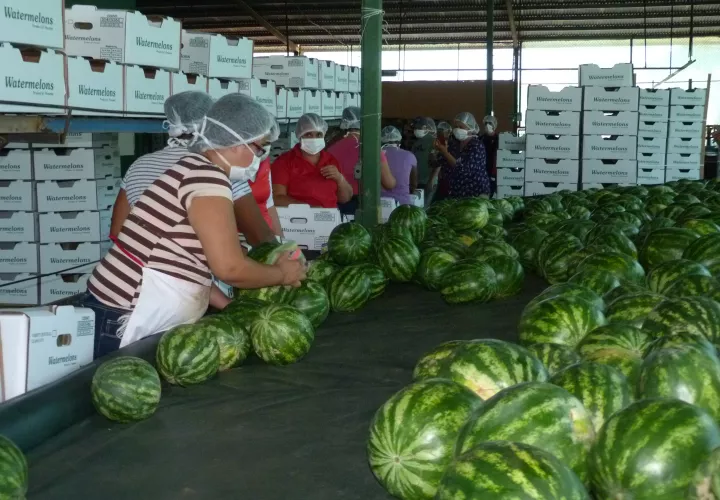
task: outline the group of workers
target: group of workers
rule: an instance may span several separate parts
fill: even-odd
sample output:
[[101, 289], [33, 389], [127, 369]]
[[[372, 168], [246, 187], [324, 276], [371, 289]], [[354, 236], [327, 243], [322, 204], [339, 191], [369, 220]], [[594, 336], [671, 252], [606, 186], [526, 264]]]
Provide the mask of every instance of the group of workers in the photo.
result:
[[[277, 121], [263, 106], [243, 94], [231, 94], [216, 100], [201, 92], [184, 92], [170, 97], [165, 103], [169, 140], [166, 148], [139, 158], [126, 173], [113, 210], [111, 229], [112, 247], [95, 268], [89, 280], [87, 292], [74, 301], [77, 306], [92, 308], [96, 313], [95, 358], [147, 337], [202, 318], [209, 306], [222, 310], [231, 300], [212, 282], [214, 278], [234, 288], [249, 289], [280, 285], [299, 286], [306, 273], [305, 265], [292, 254], [283, 254], [274, 265], [261, 264], [246, 257], [237, 233], [242, 233], [250, 246], [283, 239], [276, 206], [299, 204], [338, 209], [345, 213], [354, 213], [357, 207], [358, 185], [356, 170], [360, 164], [361, 112], [356, 106], [344, 109], [340, 127], [343, 133], [330, 144], [325, 143], [329, 125], [317, 114], [307, 113], [298, 120], [295, 131], [298, 144], [271, 163], [269, 159], [271, 144], [280, 137]], [[391, 196], [403, 204], [411, 203], [413, 190], [424, 187], [431, 196], [437, 184], [437, 198], [491, 195], [491, 184], [484, 136], [492, 136], [493, 117], [486, 117], [486, 132], [479, 135], [479, 127], [471, 113], [460, 113], [452, 125], [423, 117], [414, 123], [415, 144], [412, 152], [401, 149], [402, 134], [393, 126], [382, 130], [383, 147], [380, 157], [380, 181], [384, 196]]]

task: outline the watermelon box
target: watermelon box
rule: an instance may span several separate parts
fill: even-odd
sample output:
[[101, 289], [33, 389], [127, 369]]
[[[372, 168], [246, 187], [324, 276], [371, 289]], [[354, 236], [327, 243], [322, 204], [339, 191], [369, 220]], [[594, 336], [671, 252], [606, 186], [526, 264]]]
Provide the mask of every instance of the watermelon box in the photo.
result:
[[50, 306], [12, 310], [8, 309], [0, 311], [0, 339], [2, 356], [0, 370], [0, 387], [2, 391], [2, 400], [5, 401], [55, 381], [92, 362], [93, 358], [95, 323], [95, 315], [91, 309], [68, 306]]
[[313, 208], [305, 204], [294, 204], [287, 207], [277, 207], [278, 215], [285, 237], [290, 240], [294, 241], [303, 249], [320, 251], [326, 245], [330, 234], [334, 228], [342, 222], [339, 210], [335, 209], [329, 209]]
[[381, 197], [380, 203], [381, 209], [381, 223], [386, 223], [392, 213], [399, 205], [397, 201], [393, 198], [387, 197]]

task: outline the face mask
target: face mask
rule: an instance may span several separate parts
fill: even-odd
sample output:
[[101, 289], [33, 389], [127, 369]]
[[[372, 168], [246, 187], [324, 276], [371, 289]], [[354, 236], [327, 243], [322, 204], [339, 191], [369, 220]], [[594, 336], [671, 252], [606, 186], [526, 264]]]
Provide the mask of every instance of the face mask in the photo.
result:
[[325, 142], [324, 138], [301, 138], [301, 150], [311, 155], [315, 155], [322, 151], [325, 147]]
[[234, 166], [230, 167], [229, 177], [231, 181], [238, 182], [254, 181], [257, 175], [262, 159], [256, 155], [254, 153], [251, 148], [249, 148], [253, 154], [253, 159], [250, 165], [246, 167]]
[[489, 124], [487, 124], [485, 128], [486, 128], [487, 135], [488, 134], [493, 134], [495, 130], [495, 128], [493, 125]]
[[415, 130], [414, 133], [415, 137], [419, 139], [423, 138], [426, 136], [428, 132], [425, 130]]
[[466, 140], [469, 134], [467, 130], [459, 128], [455, 128], [454, 130], [453, 128], [453, 134], [456, 139], [460, 141]]
[[261, 162], [268, 158], [270, 154], [271, 150], [271, 145], [269, 144], [264, 146], [263, 147], [263, 154], [259, 157]]

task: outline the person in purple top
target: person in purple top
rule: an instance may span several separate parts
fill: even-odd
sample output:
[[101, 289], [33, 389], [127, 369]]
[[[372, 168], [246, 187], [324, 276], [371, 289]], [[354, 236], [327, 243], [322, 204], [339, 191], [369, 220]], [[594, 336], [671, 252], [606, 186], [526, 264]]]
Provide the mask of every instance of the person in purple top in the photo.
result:
[[417, 188], [417, 160], [415, 156], [412, 152], [401, 149], [399, 146], [402, 140], [402, 134], [395, 126], [389, 126], [382, 129], [381, 134], [381, 140], [383, 144], [383, 150], [387, 158], [389, 168], [396, 180], [396, 184], [394, 188], [390, 190], [382, 189], [382, 196], [394, 198], [399, 203], [405, 205], [413, 204], [413, 199], [411, 195]]

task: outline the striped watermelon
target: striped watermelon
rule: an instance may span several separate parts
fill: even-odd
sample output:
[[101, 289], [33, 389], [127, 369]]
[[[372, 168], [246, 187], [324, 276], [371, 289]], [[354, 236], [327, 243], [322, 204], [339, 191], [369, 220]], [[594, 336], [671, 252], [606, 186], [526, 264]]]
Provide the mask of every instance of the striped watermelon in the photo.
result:
[[487, 259], [486, 263], [492, 268], [495, 273], [497, 281], [497, 285], [496, 298], [507, 298], [519, 294], [522, 290], [524, 282], [524, 270], [521, 264], [513, 258], [505, 255], [496, 255]]
[[569, 234], [558, 233], [549, 236], [543, 240], [539, 247], [537, 255], [540, 273], [552, 284], [555, 284], [566, 281], [571, 275], [568, 268], [568, 261], [572, 255], [583, 247], [582, 242], [576, 237]]
[[636, 382], [644, 353], [650, 344], [651, 339], [641, 330], [628, 324], [620, 323], [614, 323], [594, 330], [587, 334], [583, 340], [577, 345], [577, 350], [584, 360], [608, 365], [621, 371], [633, 386]]
[[493, 225], [502, 226], [504, 221], [502, 214], [496, 210], [492, 206], [488, 206], [488, 225]]
[[687, 497], [696, 500], [710, 499], [713, 500], [720, 498], [720, 448], [715, 448], [706, 461], [699, 467], [695, 474], [694, 483], [691, 487], [690, 495]]
[[431, 248], [424, 251], [421, 255], [417, 270], [416, 277], [419, 283], [429, 290], [434, 291], [439, 289], [441, 285], [446, 272], [457, 262], [456, 256], [440, 248]]
[[469, 342], [465, 340], [456, 340], [443, 343], [437, 346], [432, 350], [424, 355], [418, 362], [415, 367], [413, 373], [413, 379], [418, 380], [438, 377], [440, 372], [450, 361], [454, 356], [458, 347]]
[[561, 297], [557, 297], [539, 303], [524, 312], [519, 325], [519, 337], [521, 342], [527, 345], [537, 343], [551, 343], [574, 347], [584, 338], [587, 333], [605, 324], [606, 320], [602, 312], [583, 300]]
[[591, 215], [590, 211], [587, 207], [579, 205], [575, 205], [568, 208], [568, 212], [572, 218], [577, 219], [585, 220], [589, 220]]
[[504, 239], [507, 235], [507, 231], [504, 227], [492, 224], [488, 224], [482, 229], [478, 231], [480, 237], [490, 240], [499, 240]]
[[697, 262], [706, 266], [711, 262], [717, 259], [720, 254], [720, 234], [708, 234], [693, 241], [686, 249], [681, 258]]
[[384, 273], [391, 281], [402, 282], [409, 282], [415, 274], [420, 260], [420, 253], [414, 243], [405, 239], [396, 237], [390, 237], [384, 240], [377, 250], [376, 255], [377, 262]]
[[583, 362], [571, 366], [556, 374], [550, 379], [550, 383], [560, 386], [581, 401], [585, 408], [589, 411], [596, 431], [600, 430], [604, 423], [613, 413], [626, 407], [633, 401], [633, 390], [624, 375], [618, 370], [610, 366], [591, 362]]
[[589, 245], [599, 244], [607, 246], [620, 253], [626, 254], [636, 260], [638, 256], [638, 251], [635, 245], [630, 238], [620, 231], [609, 231], [588, 242]]
[[486, 302], [492, 299], [497, 292], [497, 278], [493, 269], [486, 263], [475, 260], [462, 260], [454, 264], [447, 272], [442, 282], [440, 292], [445, 300], [452, 304], [472, 302]]
[[647, 288], [643, 285], [633, 282], [624, 282], [621, 286], [616, 288], [609, 292], [603, 297], [606, 303], [610, 304], [614, 301], [623, 296], [641, 292], [646, 292]]
[[587, 454], [595, 438], [595, 433], [590, 415], [579, 400], [564, 389], [549, 383], [537, 382], [528, 382], [502, 390], [478, 408], [458, 438], [457, 453], [464, 453], [485, 442], [492, 441], [508, 441], [522, 443], [538, 447], [552, 454], [573, 469], [581, 479], [585, 479]]
[[610, 323], [616, 323], [620, 322], [628, 323], [638, 328], [641, 328], [650, 312], [661, 302], [666, 299], [662, 295], [652, 292], [646, 291], [634, 293], [620, 297], [611, 303], [608, 307], [607, 314], [607, 318]]
[[714, 277], [699, 275], [682, 276], [674, 281], [665, 293], [669, 297], [681, 297], [704, 296], [711, 298], [716, 301], [720, 300], [720, 284]]
[[339, 266], [330, 260], [316, 260], [311, 262], [310, 263], [307, 272], [307, 279], [313, 281], [317, 282], [324, 286], [332, 274], [339, 269]]
[[202, 383], [211, 378], [218, 372], [220, 361], [220, 352], [218, 344], [214, 336], [205, 330], [194, 325], [181, 325], [170, 330], [163, 334], [158, 344], [156, 352], [156, 366], [161, 376], [171, 384], [183, 386]]
[[563, 221], [557, 224], [553, 229], [556, 232], [561, 232], [571, 234], [584, 242], [587, 236], [597, 225], [594, 221], [587, 220], [568, 219], [570, 220]]
[[511, 240], [512, 245], [518, 252], [518, 258], [524, 268], [530, 271], [534, 271], [537, 267], [537, 256], [538, 248], [543, 239], [548, 236], [548, 233], [537, 228], [527, 228]]
[[334, 262], [342, 266], [363, 262], [368, 258], [371, 244], [371, 238], [369, 233], [362, 225], [352, 222], [347, 222], [339, 225], [334, 228], [329, 236], [327, 246], [329, 255]]
[[548, 214], [534, 214], [529, 216], [524, 219], [528, 227], [533, 227], [547, 232], [551, 232], [554, 227], [560, 220], [558, 216], [554, 214], [546, 213]]
[[709, 341], [716, 343], [720, 338], [720, 304], [711, 299], [704, 297], [685, 297], [674, 299], [669, 299], [662, 302], [649, 314], [642, 329], [654, 338], [675, 334], [682, 331], [686, 331], [692, 334], [704, 335]]
[[25, 499], [28, 487], [28, 467], [26, 459], [21, 450], [9, 439], [4, 436], [0, 435], [0, 478], [0, 497], [10, 500], [15, 499], [20, 500]]
[[195, 324], [196, 327], [203, 329], [217, 341], [219, 349], [219, 371], [228, 370], [242, 363], [248, 356], [252, 347], [249, 332], [250, 331], [239, 323], [235, 322], [228, 316], [219, 314], [205, 317]]
[[477, 230], [481, 229], [487, 225], [489, 220], [488, 200], [473, 198], [469, 198], [456, 201], [448, 210], [448, 218], [451, 228], [457, 231], [470, 230]]
[[271, 304], [261, 310], [257, 318], [253, 323], [250, 330], [254, 351], [261, 359], [270, 364], [277, 365], [286, 365], [296, 362], [308, 353], [314, 339], [314, 330], [310, 319], [294, 307], [287, 305], [279, 305]]
[[702, 351], [711, 356], [717, 356], [717, 348], [707, 340], [704, 336], [687, 332], [688, 331], [682, 331], [672, 335], [659, 338], [651, 342], [644, 354], [646, 358], [651, 354], [657, 350], [689, 346]]
[[519, 256], [518, 252], [509, 244], [501, 240], [480, 240], [473, 244], [469, 249], [468, 256], [479, 260], [485, 260], [493, 256], [499, 255], [508, 256], [516, 260]]
[[576, 273], [588, 268], [598, 268], [613, 273], [622, 281], [641, 283], [645, 280], [645, 272], [642, 266], [634, 259], [628, 255], [617, 252], [600, 252], [587, 257], [577, 266]]
[[508, 222], [512, 221], [516, 210], [512, 203], [506, 199], [494, 199], [490, 201], [494, 208], [503, 215], [504, 222]]
[[575, 473], [553, 455], [539, 448], [520, 443], [497, 441], [482, 444], [457, 457], [448, 468], [438, 490], [437, 500], [483, 499], [502, 500], [585, 500], [589, 498], [584, 486]]
[[587, 267], [570, 277], [569, 282], [581, 285], [593, 291], [600, 296], [603, 296], [621, 285], [620, 279], [614, 273], [599, 268]]
[[567, 367], [581, 361], [581, 357], [571, 348], [563, 345], [546, 343], [544, 344], [533, 344], [528, 346], [528, 350], [534, 354], [543, 364], [546, 368], [549, 374], [553, 375]]
[[653, 269], [648, 274], [646, 282], [649, 289], [654, 292], [664, 294], [679, 277], [695, 275], [710, 276], [710, 273], [704, 265], [685, 259], [676, 259], [678, 260], [667, 261], [659, 265]]
[[[300, 287], [293, 289], [288, 305], [294, 307], [304, 314], [310, 321], [315, 329], [324, 322], [328, 315], [330, 310], [330, 302], [324, 287], [321, 283], [311, 280], [305, 280]], [[370, 264], [360, 264], [364, 266]]]
[[684, 221], [679, 225], [684, 228], [690, 229], [702, 236], [710, 234], [720, 233], [720, 226], [711, 220], [707, 219], [689, 219]]
[[154, 414], [159, 404], [161, 395], [161, 384], [159, 375], [150, 363], [140, 358], [127, 356], [120, 356], [105, 362], [98, 368], [93, 377], [91, 385], [92, 402], [97, 411], [109, 419], [117, 422], [126, 423], [143, 420]]
[[712, 451], [720, 445], [720, 428], [704, 410], [679, 400], [669, 399], [644, 399], [634, 403], [610, 417], [599, 433], [597, 441], [590, 455], [589, 464], [593, 488], [598, 498], [609, 499], [637, 499], [678, 500], [686, 498], [698, 467], [705, 461]]
[[702, 217], [708, 216], [712, 211], [701, 203], [697, 203], [687, 207], [680, 215], [677, 219], [678, 222], [682, 223], [689, 220], [698, 219]]
[[[271, 242], [263, 243], [251, 249], [247, 256], [262, 264], [273, 265], [283, 253], [298, 250], [298, 245], [294, 242], [290, 241], [285, 243]], [[287, 300], [290, 288], [283, 286], [271, 286], [255, 289], [237, 289], [237, 295], [240, 297], [274, 303], [282, 303]], [[305, 262], [304, 254], [300, 253], [299, 261]]]
[[577, 298], [590, 304], [595, 308], [602, 311], [605, 310], [605, 304], [601, 296], [584, 286], [572, 283], [562, 283], [550, 286], [529, 302], [524, 309], [523, 314], [540, 302], [549, 299], [557, 297], [573, 298]]
[[439, 351], [442, 358], [438, 359], [438, 350], [431, 351], [418, 362], [414, 373], [428, 372], [427, 367], [434, 362], [434, 367], [429, 375], [452, 380], [466, 387], [483, 399], [488, 399], [501, 390], [525, 382], [547, 380], [548, 374], [541, 362], [526, 349], [511, 343], [493, 339], [482, 339], [452, 345], [452, 353], [448, 352], [447, 347], [444, 343]]
[[448, 380], [432, 379], [413, 383], [391, 397], [376, 413], [371, 421], [368, 445], [368, 456], [371, 469], [374, 475], [390, 494], [401, 499], [427, 500], [434, 499], [439, 485], [447, 467], [452, 461], [456, 442], [461, 429], [466, 423], [475, 409], [482, 404], [482, 400], [465, 388]]
[[367, 274], [362, 268], [351, 266], [341, 269], [331, 276], [327, 285], [327, 292], [332, 310], [338, 312], [350, 312], [358, 310], [366, 304], [370, 297], [371, 293], [371, 285], [370, 280]]
[[355, 265], [365, 273], [369, 280], [370, 284], [370, 299], [376, 298], [383, 293], [389, 280], [386, 277], [382, 269], [375, 264], [367, 263]]
[[645, 240], [639, 256], [640, 261], [646, 269], [651, 269], [666, 261], [680, 259], [687, 248], [696, 240], [700, 237], [697, 233], [689, 229], [675, 227], [653, 230]]
[[250, 327], [252, 323], [257, 316], [258, 312], [267, 305], [265, 302], [259, 300], [242, 297], [237, 297], [223, 310], [221, 314], [231, 318], [231, 320], [249, 332]]
[[397, 227], [407, 230], [416, 244], [422, 242], [425, 237], [427, 221], [427, 215], [423, 209], [412, 205], [401, 205], [392, 212], [388, 220], [389, 225], [394, 228]]

